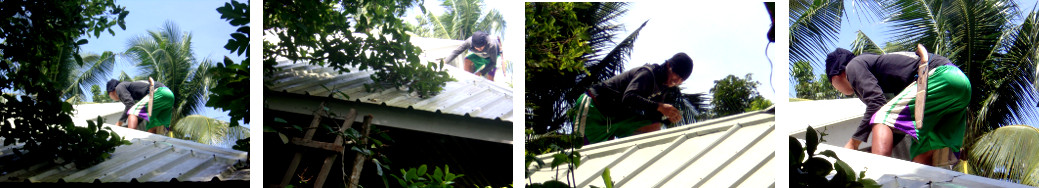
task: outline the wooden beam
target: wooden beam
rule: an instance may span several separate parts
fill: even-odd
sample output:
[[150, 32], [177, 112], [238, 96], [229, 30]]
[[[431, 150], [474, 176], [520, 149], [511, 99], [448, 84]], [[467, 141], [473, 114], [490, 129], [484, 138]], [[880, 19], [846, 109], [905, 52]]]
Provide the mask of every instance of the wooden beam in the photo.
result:
[[[359, 183], [359, 180], [362, 168], [363, 168], [365, 160], [367, 160], [367, 156], [360, 152], [356, 154], [354, 162], [353, 170], [351, 171], [349, 188], [356, 188]], [[372, 115], [368, 115], [364, 117], [364, 122], [362, 126], [362, 135], [359, 139], [358, 143], [362, 146], [367, 146], [367, 138], [368, 138], [373, 117]]]
[[296, 137], [290, 138], [290, 143], [294, 145], [312, 148], [322, 150], [338, 153], [342, 153], [345, 149], [345, 144], [353, 144], [353, 141], [346, 141], [346, 143], [342, 143], [338, 144], [318, 141], [312, 140], [308, 140]]

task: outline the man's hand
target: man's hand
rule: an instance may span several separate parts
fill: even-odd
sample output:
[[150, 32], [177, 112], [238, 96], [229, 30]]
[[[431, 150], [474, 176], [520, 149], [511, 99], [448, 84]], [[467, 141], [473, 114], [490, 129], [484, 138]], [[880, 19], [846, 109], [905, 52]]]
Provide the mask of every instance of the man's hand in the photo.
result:
[[681, 114], [681, 112], [676, 108], [669, 104], [662, 103], [658, 103], [658, 108], [656, 109], [664, 115], [664, 116], [668, 117], [668, 120], [672, 122], [670, 123], [675, 123], [681, 120], [682, 119]]

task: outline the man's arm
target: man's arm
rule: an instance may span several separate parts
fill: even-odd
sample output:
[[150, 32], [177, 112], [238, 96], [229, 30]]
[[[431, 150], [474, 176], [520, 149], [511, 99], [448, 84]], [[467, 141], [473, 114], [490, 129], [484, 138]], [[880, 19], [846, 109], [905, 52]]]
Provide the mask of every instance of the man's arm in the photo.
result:
[[651, 112], [656, 111], [659, 106], [657, 102], [651, 100], [645, 97], [650, 95], [653, 89], [655, 79], [652, 74], [651, 70], [638, 68], [632, 71], [637, 71], [633, 78], [623, 92], [621, 103], [633, 109], [638, 109]]
[[132, 107], [135, 103], [135, 102], [127, 87], [130, 83], [126, 83], [122, 84], [119, 84], [115, 89], [116, 94], [119, 96], [120, 102], [124, 104], [125, 107], [123, 111], [122, 110], [122, 115], [119, 121], [120, 122], [126, 122], [126, 121], [128, 117], [128, 112]]
[[467, 39], [461, 45], [448, 56], [443, 60], [446, 62], [450, 62], [454, 60], [457, 56], [471, 48], [471, 37]]
[[866, 141], [872, 130], [872, 126], [869, 123], [872, 117], [887, 101], [877, 79], [865, 65], [865, 61], [853, 59], [847, 66], [846, 71], [848, 79], [860, 99], [867, 107], [859, 126], [853, 136], [854, 139], [862, 141]]

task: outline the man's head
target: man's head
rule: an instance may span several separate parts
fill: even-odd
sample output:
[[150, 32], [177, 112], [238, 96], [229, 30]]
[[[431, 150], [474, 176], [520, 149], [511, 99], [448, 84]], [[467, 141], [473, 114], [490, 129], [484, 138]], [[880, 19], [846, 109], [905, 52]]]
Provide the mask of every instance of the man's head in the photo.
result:
[[487, 38], [488, 34], [482, 31], [476, 31], [471, 38], [471, 44], [475, 50], [480, 51], [484, 51], [484, 49], [487, 46], [488, 42]]
[[842, 48], [838, 48], [827, 55], [826, 61], [826, 74], [834, 88], [846, 95], [852, 95], [854, 91], [849, 81], [848, 81], [845, 69], [847, 65], [855, 56], [851, 51]]
[[112, 79], [108, 81], [106, 85], [106, 90], [110, 98], [114, 100], [119, 100], [118, 96], [115, 92], [116, 85], [117, 86], [120, 82], [121, 81], [114, 79]]
[[693, 60], [686, 54], [681, 52], [676, 54], [671, 58], [665, 61], [664, 65], [668, 68], [668, 78], [664, 85], [670, 87], [674, 87], [679, 85], [690, 76], [691, 72], [693, 68]]

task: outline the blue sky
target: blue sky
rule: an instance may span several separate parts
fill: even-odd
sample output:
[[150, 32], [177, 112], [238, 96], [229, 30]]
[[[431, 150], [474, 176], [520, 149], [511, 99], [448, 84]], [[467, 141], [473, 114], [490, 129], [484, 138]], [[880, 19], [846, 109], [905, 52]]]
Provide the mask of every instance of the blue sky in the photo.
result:
[[[752, 73], [752, 79], [761, 83], [758, 87], [758, 91], [764, 97], [774, 101], [775, 97], [769, 77], [771, 70], [769, 59], [774, 63], [786, 63], [785, 58], [780, 59], [774, 58], [777, 48], [775, 44], [769, 45], [766, 35], [772, 22], [763, 2], [729, 1], [684, 1], [678, 2], [644, 1], [632, 3], [627, 14], [620, 19], [628, 29], [621, 37], [625, 37], [639, 27], [644, 21], [649, 20], [637, 39], [629, 62], [624, 66], [626, 70], [649, 63], [658, 64], [680, 52], [686, 52], [694, 61], [694, 68], [690, 77], [681, 85], [683, 93], [707, 93], [715, 85], [714, 81], [732, 75], [742, 78], [748, 73]], [[785, 84], [786, 76], [785, 71], [772, 74], [772, 84]]]
[[[842, 22], [841, 30], [838, 36], [838, 41], [835, 45], [842, 48], [849, 49], [856, 36], [856, 32], [860, 30], [876, 42], [887, 41], [891, 41], [893, 35], [889, 33], [887, 25], [883, 23], [881, 19], [875, 18], [870, 19], [868, 16], [863, 15], [861, 16], [855, 4], [848, 4], [847, 13], [847, 17]], [[1035, 0], [1026, 0], [1022, 1], [1018, 0], [1017, 3], [1022, 14], [1017, 22], [1020, 23], [1028, 13], [1032, 11], [1039, 1]], [[824, 68], [820, 65], [823, 63], [817, 63], [821, 64], [813, 67], [815, 75], [824, 74]], [[1039, 122], [1032, 121], [1018, 122], [1035, 126], [1039, 126]], [[816, 57], [816, 62], [822, 62], [826, 54], [821, 54]], [[795, 93], [792, 89], [787, 92], [791, 98]], [[786, 80], [782, 82], [787, 82], [792, 85], [795, 83]], [[847, 1], [846, 2], [852, 3], [855, 1]]]
[[[167, 1], [131, 1], [124, 0], [115, 2], [130, 12], [126, 18], [126, 30], [119, 30], [118, 26], [115, 27], [115, 36], [105, 33], [99, 38], [89, 38], [89, 43], [80, 47], [82, 52], [100, 53], [106, 51], [110, 51], [118, 53], [125, 51], [127, 44], [132, 37], [147, 35], [148, 30], [160, 30], [168, 20], [174, 23], [184, 32], [190, 32], [192, 36], [192, 46], [195, 57], [200, 60], [206, 58], [216, 61], [222, 61], [225, 55], [237, 62], [245, 58], [231, 53], [223, 47], [231, 36], [228, 36], [238, 28], [233, 27], [224, 20], [220, 18], [220, 14], [215, 9], [222, 6], [229, 1], [221, 0], [189, 0]], [[133, 77], [139, 73], [131, 66], [135, 63], [121, 57], [116, 59], [115, 69], [110, 77], [115, 78], [121, 71], [125, 71]], [[225, 112], [206, 107], [199, 114], [229, 122], [230, 117]]]

